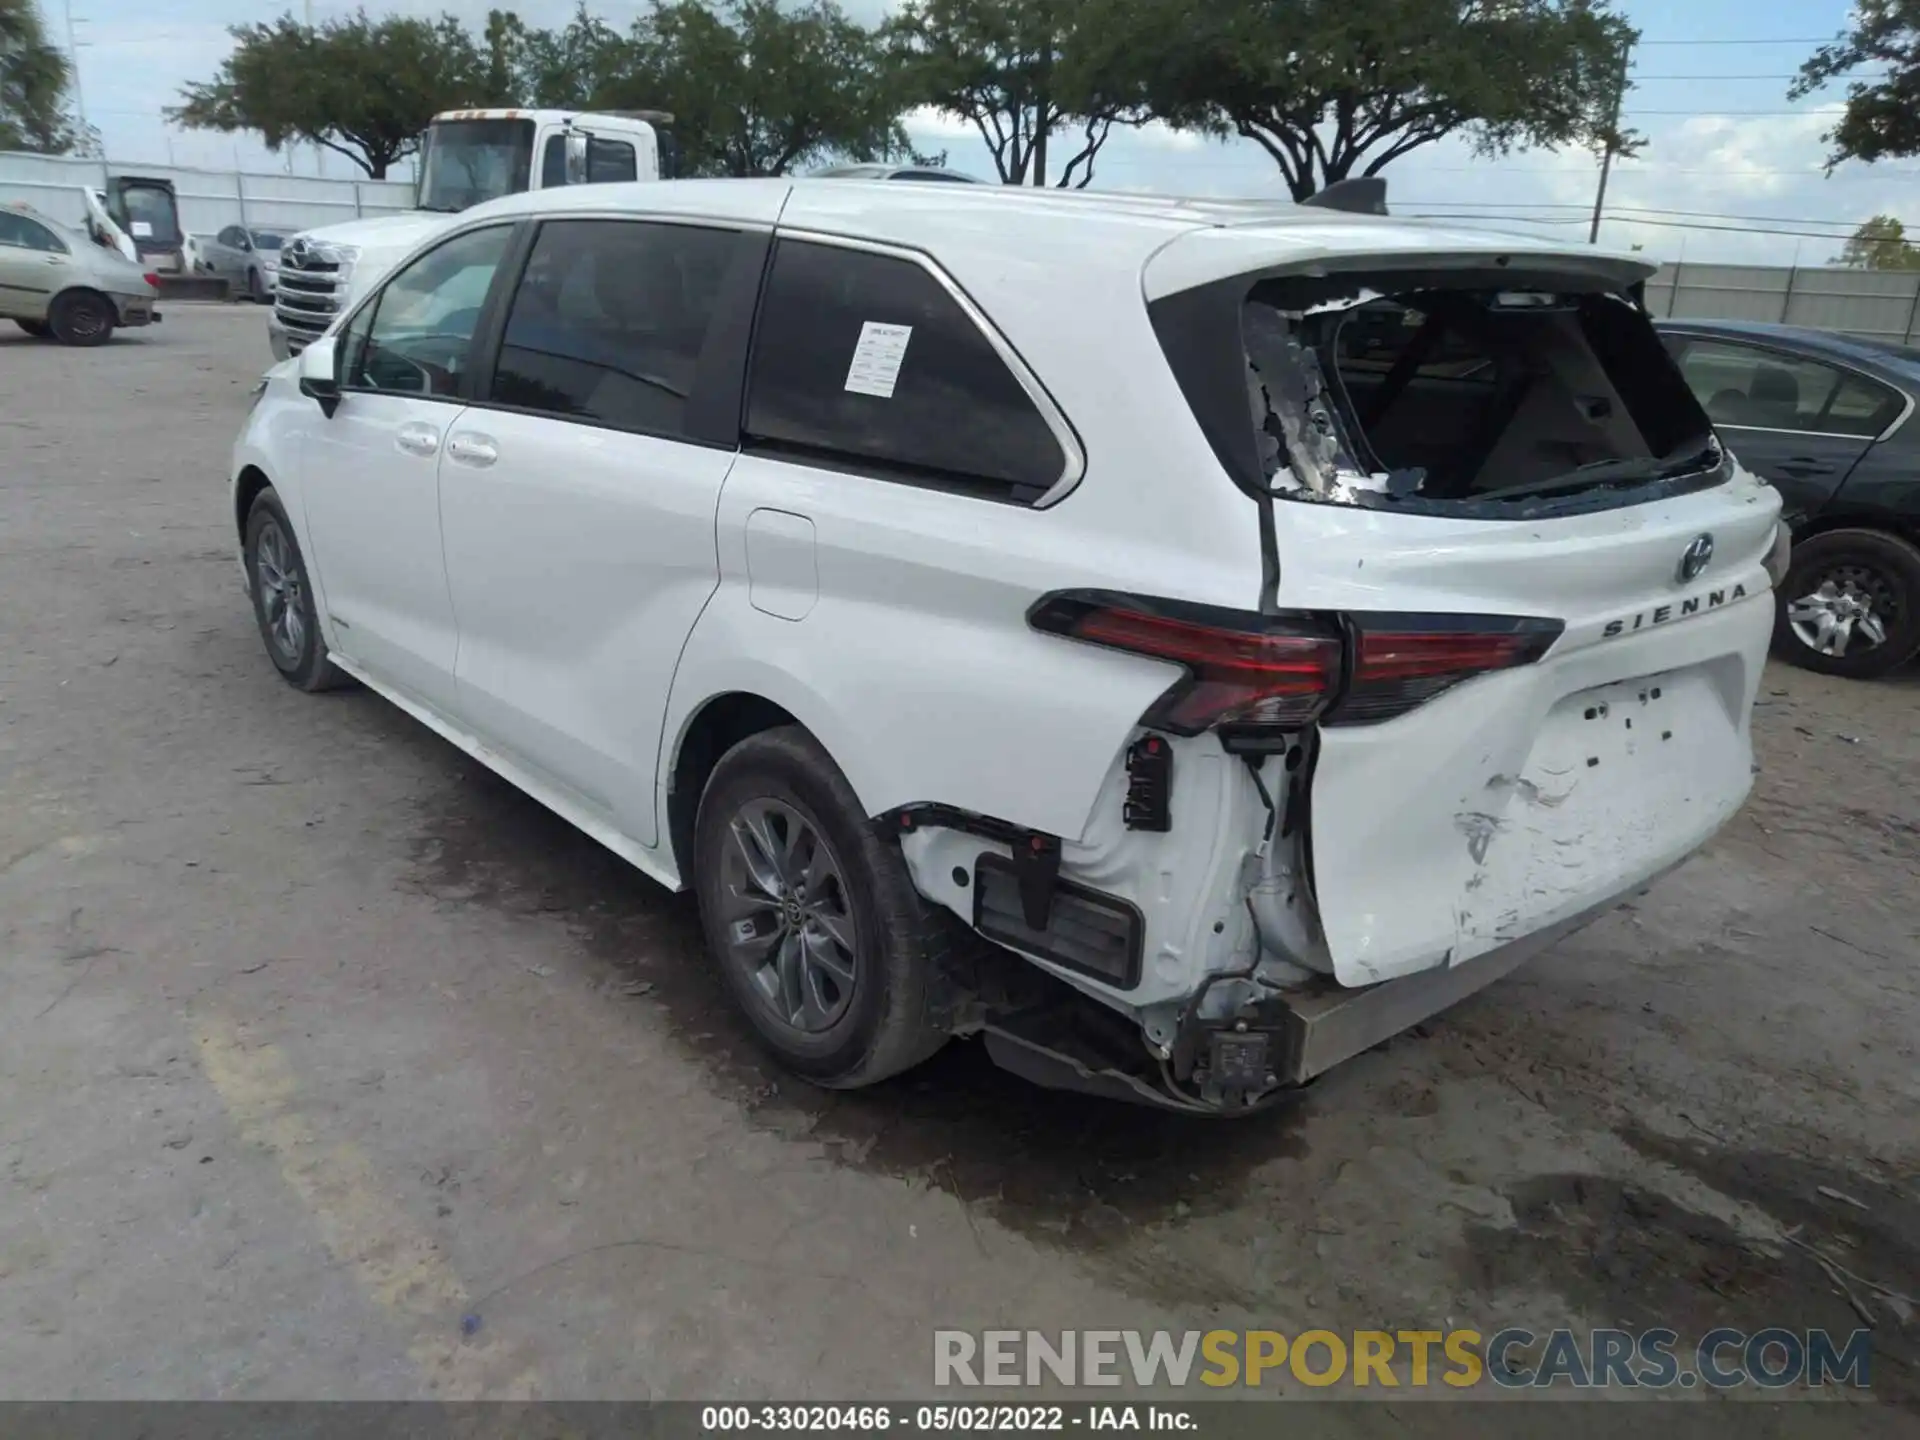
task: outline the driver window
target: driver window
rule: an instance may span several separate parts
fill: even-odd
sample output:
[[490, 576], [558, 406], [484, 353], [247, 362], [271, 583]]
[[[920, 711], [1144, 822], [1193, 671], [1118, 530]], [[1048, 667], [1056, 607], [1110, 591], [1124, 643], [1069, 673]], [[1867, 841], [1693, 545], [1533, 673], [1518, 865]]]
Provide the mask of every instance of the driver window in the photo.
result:
[[507, 247], [512, 227], [501, 225], [466, 233], [419, 257], [390, 280], [372, 307], [363, 343], [351, 325], [344, 388], [457, 399], [465, 375], [468, 350], [495, 273]]

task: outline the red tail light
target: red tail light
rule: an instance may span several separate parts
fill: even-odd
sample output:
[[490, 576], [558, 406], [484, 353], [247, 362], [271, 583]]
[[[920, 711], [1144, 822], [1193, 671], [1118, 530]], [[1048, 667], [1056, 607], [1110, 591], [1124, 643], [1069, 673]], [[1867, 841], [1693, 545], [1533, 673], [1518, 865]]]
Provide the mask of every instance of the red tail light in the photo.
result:
[[1339, 617], [1302, 613], [1274, 616], [1135, 595], [1081, 591], [1050, 594], [1032, 608], [1028, 621], [1040, 630], [1178, 664], [1187, 672], [1142, 716], [1142, 725], [1192, 736], [1208, 730], [1298, 729], [1317, 720], [1336, 725], [1376, 723], [1406, 713], [1452, 686], [1481, 674], [1532, 663], [1548, 650], [1564, 629], [1558, 620], [1506, 616], [1363, 613]]
[[1362, 614], [1353, 615], [1354, 655], [1349, 686], [1328, 722], [1334, 724], [1364, 724], [1389, 719], [1411, 710], [1454, 685], [1481, 674], [1533, 663], [1548, 650], [1563, 630], [1562, 622], [1528, 617]]
[[1185, 736], [1224, 726], [1299, 727], [1311, 722], [1324, 708], [1340, 677], [1342, 643], [1336, 628], [1309, 617], [1281, 622], [1254, 614], [1143, 597], [1081, 592], [1048, 596], [1028, 616], [1035, 628], [1182, 665], [1187, 671], [1142, 718], [1143, 724]]
[[143, 278], [150, 287], [157, 291], [160, 287], [160, 276], [154, 272], [149, 272], [144, 274]]

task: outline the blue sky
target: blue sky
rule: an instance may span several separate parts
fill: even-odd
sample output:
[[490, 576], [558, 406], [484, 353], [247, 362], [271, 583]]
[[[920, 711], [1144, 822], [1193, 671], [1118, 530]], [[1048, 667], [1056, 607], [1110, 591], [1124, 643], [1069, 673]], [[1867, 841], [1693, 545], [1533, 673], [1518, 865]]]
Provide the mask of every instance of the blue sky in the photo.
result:
[[[1602, 240], [1664, 258], [1821, 265], [1838, 252], [1838, 240], [1821, 237], [1880, 212], [1896, 214], [1920, 231], [1920, 159], [1845, 166], [1825, 177], [1822, 133], [1830, 123], [1836, 91], [1793, 105], [1784, 98], [1790, 76], [1818, 40], [1844, 27], [1847, 0], [1626, 0], [1619, 6], [1642, 29], [1627, 120], [1651, 141], [1642, 158], [1615, 166]], [[278, 12], [257, 0], [80, 0], [40, 0], [53, 36], [62, 37], [71, 2], [86, 108], [115, 160], [231, 168], [350, 172], [342, 157], [272, 156], [248, 138], [170, 130], [158, 113], [185, 82], [212, 74], [229, 47], [226, 26]], [[1597, 174], [1595, 158], [1583, 152], [1528, 152], [1494, 160], [1476, 159], [1464, 144], [1447, 142], [1399, 160], [1387, 172], [1396, 213], [1477, 213], [1511, 225], [1584, 240]], [[1247, 142], [1217, 143], [1159, 129], [1117, 135], [1099, 159], [1095, 187], [1246, 197], [1285, 193], [1271, 160]], [[947, 149], [951, 164], [981, 175], [992, 174], [984, 148], [969, 129], [928, 115], [911, 126], [922, 149]], [[450, 10], [479, 30], [490, 0], [371, 0], [367, 9], [429, 14]], [[515, 8], [533, 24], [562, 23], [574, 0], [522, 0]], [[591, 7], [620, 26], [636, 12], [630, 0], [600, 0]], [[888, 0], [842, 0], [854, 14], [875, 19]], [[311, 0], [317, 19], [353, 9], [351, 0]], [[1751, 233], [1764, 230], [1817, 232], [1811, 235]]]

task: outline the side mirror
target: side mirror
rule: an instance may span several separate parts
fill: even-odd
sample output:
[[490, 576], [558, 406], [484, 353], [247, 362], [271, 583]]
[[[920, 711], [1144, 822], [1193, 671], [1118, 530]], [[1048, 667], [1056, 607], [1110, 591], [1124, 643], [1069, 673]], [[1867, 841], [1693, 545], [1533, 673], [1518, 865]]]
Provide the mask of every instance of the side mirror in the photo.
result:
[[310, 344], [301, 354], [298, 363], [298, 388], [302, 394], [315, 400], [329, 419], [338, 409], [341, 398], [336, 371], [339, 341], [336, 336]]
[[586, 183], [588, 171], [588, 135], [578, 131], [569, 131], [565, 137], [565, 160], [566, 184], [571, 185]]

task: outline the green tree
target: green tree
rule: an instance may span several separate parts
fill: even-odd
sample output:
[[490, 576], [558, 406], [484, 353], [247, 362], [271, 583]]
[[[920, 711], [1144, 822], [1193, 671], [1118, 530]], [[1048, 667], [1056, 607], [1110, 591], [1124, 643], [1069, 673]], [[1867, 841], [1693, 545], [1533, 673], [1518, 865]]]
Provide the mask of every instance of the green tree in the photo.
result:
[[1151, 106], [1162, 119], [1253, 139], [1276, 160], [1296, 200], [1349, 176], [1376, 175], [1395, 160], [1449, 136], [1462, 135], [1482, 154], [1497, 155], [1533, 146], [1585, 145], [1617, 155], [1637, 149], [1638, 139], [1618, 128], [1626, 60], [1639, 34], [1603, 0], [1212, 0], [1202, 8], [1183, 0], [1104, 0], [1116, 14], [1107, 33], [1124, 33], [1143, 67]]
[[71, 71], [63, 54], [49, 43], [33, 0], [0, 0], [0, 150], [25, 150], [60, 154], [83, 142], [64, 106]]
[[1823, 137], [1830, 143], [1829, 169], [1847, 159], [1872, 160], [1920, 155], [1920, 0], [1854, 0], [1851, 28], [1820, 49], [1804, 64], [1788, 96], [1801, 99], [1866, 64], [1882, 68], [1883, 73], [1869, 79], [1852, 79], [1848, 86], [1845, 111], [1837, 125]]
[[910, 153], [899, 118], [905, 104], [876, 33], [851, 20], [832, 0], [785, 6], [777, 0], [725, 0], [711, 5], [695, 0], [658, 0], [616, 49], [597, 36], [589, 51], [619, 73], [596, 81], [585, 101], [598, 108], [649, 108], [671, 111], [684, 175], [776, 176], [835, 157], [870, 160]]
[[1920, 270], [1920, 247], [1909, 241], [1901, 221], [1891, 216], [1877, 215], [1862, 224], [1845, 243], [1841, 254], [1835, 258], [1835, 263], [1851, 267], [1878, 270]]
[[[599, 95], [635, 88], [626, 83], [643, 65], [645, 58], [633, 37], [623, 34], [590, 12], [582, 2], [566, 25], [557, 29], [529, 29], [514, 12], [492, 11], [488, 27], [490, 89], [499, 103], [558, 108], [589, 108]], [[660, 108], [652, 103], [640, 108]]]
[[[363, 11], [309, 29], [287, 14], [270, 23], [244, 24], [230, 28], [236, 47], [212, 80], [183, 87], [183, 104], [166, 111], [170, 121], [192, 128], [258, 132], [271, 150], [302, 140], [346, 156], [374, 179], [384, 178], [390, 165], [415, 152], [421, 135], [435, 112], [504, 97], [489, 93], [492, 85], [508, 78], [451, 14], [434, 21], [393, 15], [372, 21]], [[511, 28], [503, 18], [501, 54]]]
[[[1084, 188], [1092, 178], [1095, 159], [1116, 125], [1136, 124], [1148, 118], [1136, 65], [1129, 56], [1128, 31], [1108, 23], [1124, 18], [1119, 7], [1088, 0], [909, 0], [887, 30], [903, 83], [914, 100], [969, 120], [984, 140], [1003, 184]], [[1051, 169], [1064, 150], [1066, 164]]]

